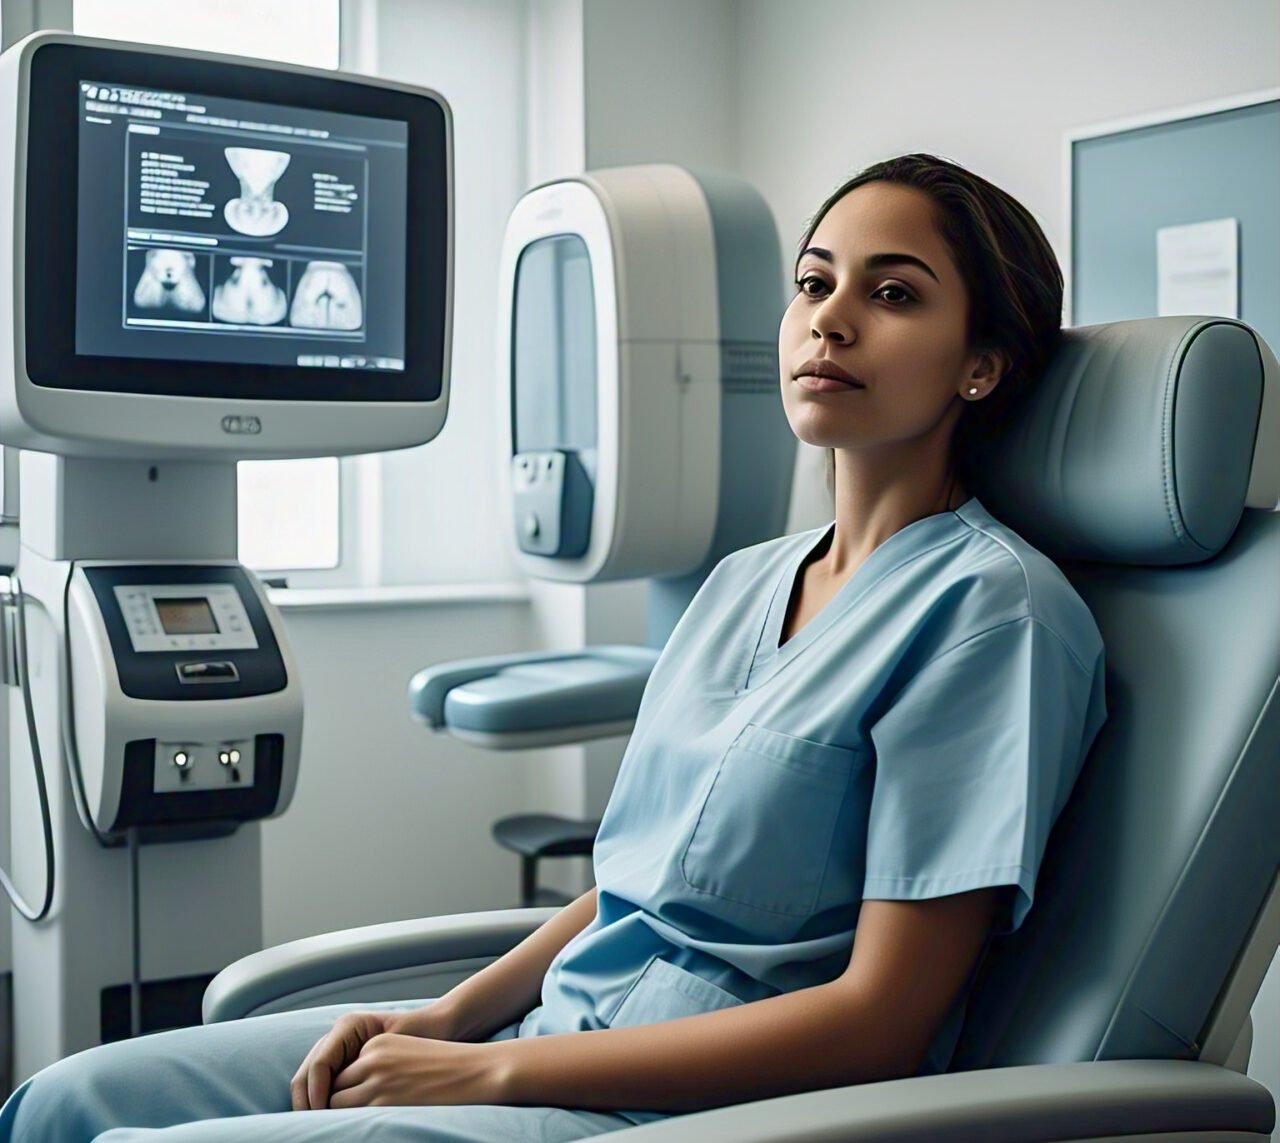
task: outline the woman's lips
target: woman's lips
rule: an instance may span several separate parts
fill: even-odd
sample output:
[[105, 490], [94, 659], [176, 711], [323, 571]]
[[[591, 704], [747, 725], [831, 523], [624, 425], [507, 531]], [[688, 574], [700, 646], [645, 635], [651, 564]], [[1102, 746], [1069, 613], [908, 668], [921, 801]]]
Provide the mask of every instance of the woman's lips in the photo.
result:
[[863, 389], [862, 385], [852, 385], [824, 376], [802, 374], [796, 378], [796, 383], [802, 388], [812, 392], [848, 392]]
[[801, 387], [814, 392], [833, 392], [865, 388], [864, 383], [828, 359], [811, 359], [796, 370], [792, 377]]

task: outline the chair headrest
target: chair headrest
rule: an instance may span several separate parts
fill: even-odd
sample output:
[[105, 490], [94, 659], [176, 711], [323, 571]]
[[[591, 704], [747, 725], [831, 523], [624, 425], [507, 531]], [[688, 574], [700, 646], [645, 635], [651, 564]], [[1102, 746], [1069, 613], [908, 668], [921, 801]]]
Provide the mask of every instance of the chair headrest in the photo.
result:
[[1061, 345], [1042, 380], [993, 450], [976, 492], [994, 514], [1054, 559], [1144, 565], [1195, 563], [1213, 557], [1231, 537], [1246, 506], [1271, 511], [1280, 510], [1280, 368], [1267, 343], [1248, 326], [1225, 318], [1168, 317], [1128, 321], [1064, 330]]

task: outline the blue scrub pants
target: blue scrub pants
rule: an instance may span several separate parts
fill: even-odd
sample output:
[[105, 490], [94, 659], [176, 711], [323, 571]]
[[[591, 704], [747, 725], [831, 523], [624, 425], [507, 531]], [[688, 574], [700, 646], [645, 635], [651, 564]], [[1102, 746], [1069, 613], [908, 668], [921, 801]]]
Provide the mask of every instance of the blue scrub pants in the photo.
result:
[[[289, 1082], [309, 1050], [345, 1012], [416, 1007], [424, 1001], [325, 1007], [165, 1032], [90, 1049], [57, 1062], [24, 1083], [0, 1110], [0, 1143], [260, 1143], [355, 1143], [564, 1143], [635, 1125], [619, 1114], [552, 1108], [484, 1106], [381, 1107], [291, 1112]], [[493, 1041], [514, 1037], [517, 1024], [495, 1034]]]

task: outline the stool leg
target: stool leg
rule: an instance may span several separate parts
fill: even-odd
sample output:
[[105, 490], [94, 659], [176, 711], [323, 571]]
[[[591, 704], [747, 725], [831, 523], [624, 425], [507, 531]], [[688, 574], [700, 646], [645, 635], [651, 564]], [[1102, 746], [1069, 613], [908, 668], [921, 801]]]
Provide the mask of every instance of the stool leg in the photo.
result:
[[527, 908], [535, 906], [537, 889], [536, 880], [538, 859], [534, 857], [521, 855], [521, 894], [522, 906]]

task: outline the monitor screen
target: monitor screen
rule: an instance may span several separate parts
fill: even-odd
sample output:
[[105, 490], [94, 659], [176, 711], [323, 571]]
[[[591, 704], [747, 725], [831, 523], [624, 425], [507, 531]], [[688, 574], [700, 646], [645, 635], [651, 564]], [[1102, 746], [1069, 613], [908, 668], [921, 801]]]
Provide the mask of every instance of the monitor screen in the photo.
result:
[[98, 44], [48, 43], [32, 53], [25, 143], [24, 256], [25, 373], [35, 387], [199, 398], [370, 403], [436, 401], [442, 392], [448, 346], [451, 211], [450, 129], [447, 105], [432, 93], [362, 77]]
[[207, 597], [191, 598], [156, 598], [154, 602], [164, 632], [169, 635], [192, 634], [218, 634], [219, 628]]
[[78, 230], [75, 349], [85, 355], [400, 371], [404, 370], [407, 122], [257, 103], [87, 77], [79, 82]]

